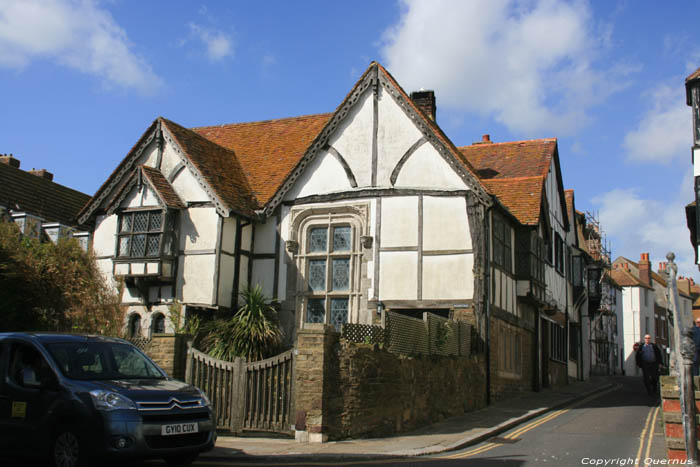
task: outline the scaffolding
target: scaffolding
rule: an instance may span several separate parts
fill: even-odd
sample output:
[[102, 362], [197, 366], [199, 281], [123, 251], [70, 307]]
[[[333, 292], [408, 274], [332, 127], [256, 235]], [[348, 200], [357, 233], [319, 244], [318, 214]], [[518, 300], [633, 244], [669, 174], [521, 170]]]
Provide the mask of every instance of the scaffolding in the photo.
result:
[[606, 234], [601, 228], [599, 219], [597, 214], [585, 211], [585, 223], [583, 229], [583, 234], [585, 245], [584, 247], [589, 255], [596, 261], [601, 262], [604, 269], [609, 269], [611, 265], [611, 255], [610, 246]]

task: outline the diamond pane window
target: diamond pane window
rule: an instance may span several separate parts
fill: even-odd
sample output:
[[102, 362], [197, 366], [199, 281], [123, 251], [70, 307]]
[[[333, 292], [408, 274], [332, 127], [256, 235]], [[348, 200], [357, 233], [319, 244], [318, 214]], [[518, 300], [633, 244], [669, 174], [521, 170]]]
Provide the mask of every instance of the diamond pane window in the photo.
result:
[[135, 256], [140, 257], [145, 256], [146, 235], [142, 234], [132, 236], [132, 245], [131, 256]]
[[130, 241], [131, 237], [120, 237], [119, 242], [119, 250], [118, 255], [121, 256], [129, 256], [129, 251]]
[[326, 259], [320, 259], [318, 260], [311, 260], [309, 263], [309, 268], [308, 277], [309, 289], [314, 292], [326, 292]]
[[324, 227], [325, 228], [312, 228], [310, 232], [310, 237], [309, 252], [313, 253], [320, 252], [327, 252], [327, 245], [328, 229]]
[[325, 299], [309, 299], [307, 306], [307, 312], [306, 323], [325, 323]]
[[132, 215], [126, 215], [122, 218], [121, 227], [121, 232], [127, 232], [131, 231]]
[[148, 213], [144, 212], [138, 212], [140, 213], [135, 213], [134, 217], [134, 221], [133, 232], [143, 232], [147, 231], [148, 221]]
[[159, 253], [160, 239], [161, 235], [157, 234], [154, 235], [148, 235], [148, 239], [146, 252], [146, 256], [157, 256]]
[[335, 328], [339, 333], [343, 324], [348, 322], [348, 298], [331, 298], [331, 323]]
[[349, 258], [334, 258], [332, 261], [332, 291], [345, 291], [349, 290], [349, 282], [350, 284], [349, 276], [350, 262]]
[[160, 231], [162, 222], [162, 217], [161, 213], [151, 213], [150, 216], [150, 222], [149, 231], [153, 232], [154, 231]]
[[[118, 249], [118, 256], [123, 257], [157, 257], [161, 252], [161, 244], [163, 241], [163, 223], [164, 213], [161, 209], [152, 211], [147, 211], [127, 212], [120, 215]], [[168, 231], [168, 236], [173, 236], [171, 220]], [[168, 250], [164, 253], [169, 255], [174, 252]]]
[[333, 251], [337, 252], [340, 251], [350, 251], [351, 247], [351, 228], [348, 226], [343, 226], [339, 227], [335, 227], [333, 230]]

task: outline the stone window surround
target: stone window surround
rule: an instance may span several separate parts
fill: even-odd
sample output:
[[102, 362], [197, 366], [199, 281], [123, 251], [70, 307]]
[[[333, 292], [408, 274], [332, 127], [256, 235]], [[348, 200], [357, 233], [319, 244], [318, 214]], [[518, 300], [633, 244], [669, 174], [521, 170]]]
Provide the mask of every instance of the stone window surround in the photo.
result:
[[[296, 324], [299, 329], [304, 329], [306, 322], [306, 318], [308, 298], [313, 295], [308, 290], [307, 268], [309, 259], [313, 257], [308, 251], [308, 237], [311, 228], [322, 226], [334, 227], [339, 226], [351, 226], [351, 250], [342, 256], [351, 257], [350, 266], [350, 290], [342, 293], [343, 297], [349, 297], [348, 312], [348, 322], [359, 322], [360, 306], [361, 298], [367, 291], [362, 289], [361, 264], [363, 260], [363, 248], [369, 234], [369, 215], [370, 209], [368, 201], [362, 203], [327, 205], [299, 206], [293, 208], [290, 213], [291, 217], [290, 230], [288, 249], [291, 253], [298, 272], [296, 288], [296, 308], [299, 312], [296, 319]], [[325, 322], [330, 325], [330, 307], [326, 305]], [[326, 293], [327, 303], [333, 295]], [[329, 234], [333, 231], [330, 227]]]

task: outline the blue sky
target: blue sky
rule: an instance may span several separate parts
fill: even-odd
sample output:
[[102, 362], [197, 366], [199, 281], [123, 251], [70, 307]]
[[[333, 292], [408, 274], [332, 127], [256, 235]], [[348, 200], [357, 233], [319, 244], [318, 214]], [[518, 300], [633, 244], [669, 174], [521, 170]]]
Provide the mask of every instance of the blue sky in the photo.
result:
[[684, 78], [700, 65], [700, 34], [691, 19], [700, 17], [699, 2], [507, 0], [355, 1], [279, 1], [261, 2], [0, 0], [0, 153], [14, 153], [24, 169], [47, 168], [58, 182], [92, 195], [156, 117], [161, 115], [187, 127], [260, 120], [333, 111], [372, 60], [380, 61], [408, 92], [421, 88], [436, 90], [439, 124], [456, 145], [468, 145], [488, 133], [494, 141], [558, 137], [564, 184], [575, 190], [577, 208], [598, 213], [614, 253], [638, 261], [640, 252], [650, 252], [655, 268], [668, 251], [676, 251], [682, 275], [697, 276], [682, 207], [692, 200], [691, 112], [685, 104]]

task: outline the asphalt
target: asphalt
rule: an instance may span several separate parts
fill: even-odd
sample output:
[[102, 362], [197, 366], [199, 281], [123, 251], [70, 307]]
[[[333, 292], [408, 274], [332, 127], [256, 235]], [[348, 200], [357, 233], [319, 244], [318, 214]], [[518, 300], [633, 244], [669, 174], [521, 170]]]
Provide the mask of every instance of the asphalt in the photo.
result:
[[526, 393], [520, 396], [495, 403], [483, 409], [452, 418], [409, 432], [386, 438], [356, 439], [318, 443], [299, 443], [292, 438], [247, 434], [243, 436], [233, 436], [219, 435], [215, 449], [201, 455], [200, 459], [216, 459], [250, 457], [270, 457], [333, 458], [337, 459], [352, 458], [371, 458], [416, 456], [439, 453], [461, 449], [481, 442], [552, 410], [556, 410], [577, 401], [615, 387], [612, 380], [606, 377], [592, 377], [586, 381], [577, 381], [563, 387]]

